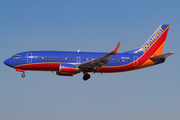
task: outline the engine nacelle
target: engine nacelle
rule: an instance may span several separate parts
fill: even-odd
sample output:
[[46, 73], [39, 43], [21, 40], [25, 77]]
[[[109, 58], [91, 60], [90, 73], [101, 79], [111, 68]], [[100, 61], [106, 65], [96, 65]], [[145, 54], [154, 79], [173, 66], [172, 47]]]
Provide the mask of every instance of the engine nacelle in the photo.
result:
[[56, 72], [56, 75], [65, 76], [73, 76], [73, 74], [69, 74], [65, 73], [67, 74], [64, 73]]
[[75, 74], [79, 73], [80, 71], [79, 67], [78, 69], [76, 65], [68, 64], [60, 64], [59, 69], [59, 71], [55, 73], [58, 75], [65, 76], [73, 76]]

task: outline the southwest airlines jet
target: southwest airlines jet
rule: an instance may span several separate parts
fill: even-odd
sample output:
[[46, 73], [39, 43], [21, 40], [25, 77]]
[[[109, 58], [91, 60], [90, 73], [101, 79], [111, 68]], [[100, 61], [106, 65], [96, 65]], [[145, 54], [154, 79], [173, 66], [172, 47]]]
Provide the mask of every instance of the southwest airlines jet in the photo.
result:
[[98, 73], [108, 73], [121, 72], [135, 70], [163, 63], [167, 57], [175, 53], [170, 53], [162, 54], [163, 49], [165, 42], [166, 37], [168, 32], [169, 27], [170, 26], [165, 24], [160, 26], [146, 42], [140, 48], [126, 52], [122, 53], [117, 53], [118, 49], [120, 45], [120, 42], [116, 45], [114, 49], [109, 53], [87, 52], [78, 52], [80, 51], [75, 52], [53, 51], [31, 51], [19, 53], [14, 55], [10, 58], [5, 60], [4, 64], [15, 69], [15, 70], [23, 73], [22, 75], [23, 79], [26, 75], [24, 74], [26, 70], [35, 71], [55, 71], [57, 75], [64, 76], [72, 76], [78, 73], [83, 72], [83, 80], [87, 81], [90, 77], [89, 72]]

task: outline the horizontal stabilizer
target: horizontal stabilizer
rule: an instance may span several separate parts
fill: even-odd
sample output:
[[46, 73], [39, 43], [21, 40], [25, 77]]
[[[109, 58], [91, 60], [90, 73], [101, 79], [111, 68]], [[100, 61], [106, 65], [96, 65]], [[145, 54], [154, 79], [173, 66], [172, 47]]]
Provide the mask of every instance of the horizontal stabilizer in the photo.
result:
[[149, 58], [152, 60], [157, 60], [166, 58], [175, 53], [176, 52], [170, 52], [172, 53], [168, 53], [156, 56], [152, 57]]

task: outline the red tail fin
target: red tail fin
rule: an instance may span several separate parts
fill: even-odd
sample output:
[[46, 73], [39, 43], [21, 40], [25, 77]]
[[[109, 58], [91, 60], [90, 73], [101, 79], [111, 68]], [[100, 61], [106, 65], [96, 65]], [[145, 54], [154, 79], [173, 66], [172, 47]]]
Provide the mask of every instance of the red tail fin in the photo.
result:
[[167, 34], [168, 33], [169, 25], [161, 25], [153, 34], [140, 49], [142, 51], [148, 55], [154, 56], [157, 55], [161, 55], [164, 45]]

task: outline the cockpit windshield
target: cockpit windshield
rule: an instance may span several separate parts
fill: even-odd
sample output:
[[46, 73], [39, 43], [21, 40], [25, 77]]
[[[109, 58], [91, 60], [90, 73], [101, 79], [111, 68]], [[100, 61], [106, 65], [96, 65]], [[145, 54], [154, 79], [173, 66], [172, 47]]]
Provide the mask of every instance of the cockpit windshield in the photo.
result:
[[12, 58], [16, 58], [16, 59], [21, 57], [19, 56], [21, 55], [13, 55]]

